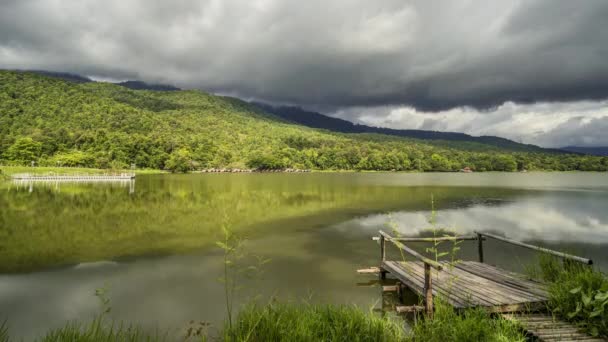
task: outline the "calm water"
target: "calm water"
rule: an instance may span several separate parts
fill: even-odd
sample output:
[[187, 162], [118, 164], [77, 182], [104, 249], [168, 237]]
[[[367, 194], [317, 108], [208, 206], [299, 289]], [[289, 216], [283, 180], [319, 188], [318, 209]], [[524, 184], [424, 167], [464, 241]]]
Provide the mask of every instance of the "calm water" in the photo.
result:
[[[355, 269], [378, 264], [379, 247], [370, 238], [391, 221], [405, 235], [418, 235], [427, 228], [432, 195], [435, 201], [438, 224], [461, 233], [483, 230], [499, 232], [511, 238], [565, 250], [593, 259], [600, 268], [608, 270], [608, 174], [590, 173], [464, 174], [314, 174], [231, 174], [138, 176], [134, 184], [29, 184], [0, 183], [0, 319], [7, 317], [11, 335], [29, 340], [70, 320], [86, 320], [101, 310], [93, 291], [105, 285], [109, 289], [113, 318], [138, 323], [149, 329], [168, 328], [176, 337], [185, 330], [190, 320], [207, 321], [219, 326], [225, 314], [221, 284], [216, 280], [221, 274], [221, 252], [213, 245], [220, 237], [221, 225], [226, 224], [247, 240], [245, 251], [272, 259], [261, 275], [247, 282], [241, 303], [249, 296], [258, 295], [336, 303], [353, 303], [366, 307], [379, 306], [379, 288], [356, 285], [372, 278], [356, 275]], [[487, 262], [515, 270], [521, 270], [536, 257], [530, 251], [489, 240], [484, 246]], [[462, 259], [476, 259], [476, 243], [466, 242], [460, 255]], [[423, 245], [412, 245], [422, 251]]]

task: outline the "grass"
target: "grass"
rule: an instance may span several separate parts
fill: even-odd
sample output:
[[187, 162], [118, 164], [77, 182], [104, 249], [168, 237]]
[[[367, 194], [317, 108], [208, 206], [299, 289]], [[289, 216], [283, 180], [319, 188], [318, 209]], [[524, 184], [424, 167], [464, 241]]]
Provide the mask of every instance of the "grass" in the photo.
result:
[[[232, 328], [226, 324], [217, 337], [210, 340], [233, 342], [261, 341], [292, 342], [324, 341], [328, 342], [349, 341], [399, 342], [422, 341], [427, 342], [464, 341], [525, 341], [525, 337], [515, 322], [493, 317], [482, 309], [469, 309], [459, 312], [437, 300], [434, 320], [419, 320], [410, 331], [404, 330], [402, 321], [379, 316], [372, 312], [367, 312], [355, 306], [300, 303], [280, 303], [274, 302], [263, 306], [252, 304], [245, 306], [238, 315]], [[49, 332], [37, 341], [42, 342], [133, 342], [137, 341], [156, 342], [170, 341], [166, 333], [149, 333], [136, 326], [111, 323], [107, 325], [103, 319], [97, 319], [87, 325], [71, 322], [60, 328]], [[210, 339], [203, 334], [194, 334], [186, 341], [206, 341]], [[0, 326], [0, 341], [4, 342], [9, 341], [6, 327]]]
[[1, 323], [0, 321], [0, 342], [8, 342], [9, 335], [8, 334], [8, 327], [6, 321], [2, 321]]
[[438, 342], [453, 341], [526, 341], [526, 338], [522, 332], [520, 327], [517, 323], [503, 319], [499, 317], [494, 318], [487, 312], [481, 308], [468, 309], [458, 312], [450, 306], [443, 303], [440, 299], [435, 301], [435, 311], [433, 320], [423, 320], [414, 325], [412, 329], [412, 334], [410, 337], [412, 341]]
[[272, 303], [265, 306], [249, 305], [240, 312], [232, 329], [227, 328], [222, 332], [223, 340], [228, 341], [322, 341], [406, 341], [405, 333], [399, 324], [390, 320], [362, 310], [354, 306], [315, 305], [306, 303], [297, 304], [291, 303]]
[[531, 275], [537, 278], [549, 283], [549, 309], [556, 315], [561, 318], [574, 323], [588, 333], [594, 336], [608, 337], [608, 277], [601, 272], [589, 266], [571, 262], [563, 264], [557, 258], [541, 254], [537, 269], [532, 269]]
[[127, 326], [98, 327], [93, 324], [83, 327], [77, 323], [70, 323], [59, 329], [50, 332], [38, 341], [43, 342], [115, 342], [141, 342], [139, 341], [154, 342], [167, 341], [166, 338], [158, 335], [145, 333], [137, 327]]
[[519, 326], [515, 322], [493, 317], [483, 309], [469, 309], [457, 313], [453, 308], [437, 301], [434, 320], [419, 320], [409, 332], [405, 331], [399, 321], [381, 317], [371, 312], [366, 312], [354, 306], [342, 306], [274, 303], [263, 306], [250, 305], [240, 312], [233, 329], [225, 329], [222, 334], [225, 341], [243, 342], [248, 341], [434, 341], [442, 342], [449, 341], [527, 341]]
[[[58, 329], [50, 331], [44, 336], [36, 340], [38, 342], [161, 342], [168, 341], [168, 336], [158, 333], [148, 333], [136, 326], [120, 324], [105, 324], [103, 320], [99, 318], [86, 325], [81, 324], [77, 322], [71, 322]], [[0, 341], [9, 341], [7, 332], [5, 336], [5, 340], [2, 340], [2, 335], [0, 329]]]

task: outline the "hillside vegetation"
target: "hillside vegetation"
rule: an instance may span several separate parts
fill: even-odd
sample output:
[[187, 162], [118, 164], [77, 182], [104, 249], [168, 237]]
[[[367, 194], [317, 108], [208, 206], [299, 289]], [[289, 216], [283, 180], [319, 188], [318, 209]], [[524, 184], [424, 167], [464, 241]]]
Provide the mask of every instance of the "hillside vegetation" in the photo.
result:
[[608, 158], [539, 151], [521, 151], [474, 142], [460, 141], [424, 140], [367, 133], [359, 134], [337, 133], [293, 124], [237, 99], [215, 96], [199, 91], [164, 91], [134, 90], [108, 83], [76, 83], [28, 72], [0, 71], [0, 157], [4, 164], [29, 165], [32, 161], [41, 166], [73, 166], [103, 168], [122, 168], [134, 163], [139, 167], [183, 171], [205, 168], [252, 168], [273, 169], [290, 168], [328, 170], [386, 170], [455, 171], [467, 166], [478, 171], [555, 170], [586, 170], [603, 171], [608, 169]]

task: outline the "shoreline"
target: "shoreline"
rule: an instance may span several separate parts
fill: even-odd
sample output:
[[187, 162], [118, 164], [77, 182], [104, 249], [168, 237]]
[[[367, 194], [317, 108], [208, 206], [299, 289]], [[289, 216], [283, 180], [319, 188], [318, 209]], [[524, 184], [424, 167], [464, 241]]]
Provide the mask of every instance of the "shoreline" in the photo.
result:
[[[514, 174], [537, 173], [608, 173], [604, 171], [586, 171], [572, 170], [568, 171], [550, 170], [505, 171], [476, 171], [472, 172], [452, 171], [431, 171], [409, 170], [352, 170], [348, 169], [338, 170], [293, 169], [271, 170], [263, 170], [232, 168], [210, 168], [212, 169], [195, 170], [185, 173], [174, 173], [177, 174], [214, 174], [227, 173], [231, 174], [254, 173], [258, 174], [277, 173], [379, 173], [412, 174], [437, 173], [451, 173], [466, 174], [510, 173]], [[63, 174], [72, 174], [97, 175], [112, 172], [127, 172], [141, 175], [174, 174], [169, 171], [157, 169], [118, 170], [74, 167], [39, 167], [17, 166], [0, 166], [0, 180], [4, 175], [7, 179], [16, 174], [25, 173], [34, 175], [54, 173]]]

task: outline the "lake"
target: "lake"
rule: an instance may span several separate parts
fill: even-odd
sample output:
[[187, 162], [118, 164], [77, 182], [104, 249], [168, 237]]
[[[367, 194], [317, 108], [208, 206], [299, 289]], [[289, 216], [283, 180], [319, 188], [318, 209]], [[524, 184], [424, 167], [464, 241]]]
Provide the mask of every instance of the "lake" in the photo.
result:
[[[86, 321], [101, 311], [99, 301], [94, 294], [97, 288], [107, 287], [111, 307], [110, 318], [140, 324], [147, 329], [168, 329], [176, 336], [184, 332], [190, 321], [206, 321], [217, 327], [225, 316], [224, 295], [219, 278], [222, 274], [222, 252], [214, 243], [222, 238], [222, 225], [245, 239], [243, 264], [251, 264], [259, 256], [270, 259], [252, 279], [243, 279], [239, 304], [258, 294], [262, 299], [274, 296], [287, 300], [355, 304], [365, 307], [379, 306], [380, 292], [377, 287], [357, 286], [374, 278], [355, 274], [356, 269], [378, 265], [379, 247], [371, 238], [378, 230], [395, 228], [405, 235], [417, 236], [428, 230], [432, 200], [436, 210], [436, 226], [464, 234], [476, 230], [497, 232], [510, 238], [562, 250], [593, 259], [598, 268], [608, 271], [608, 173], [433, 173], [417, 174], [395, 173], [331, 173], [281, 174], [225, 174], [141, 175], [133, 182], [101, 184], [33, 183], [0, 182], [0, 320], [7, 318], [11, 336], [29, 340], [70, 320]], [[484, 245], [486, 262], [520, 272], [537, 257], [531, 251], [488, 239]], [[476, 242], [464, 242], [458, 258], [476, 260]], [[424, 252], [424, 244], [410, 244], [418, 250]]]

